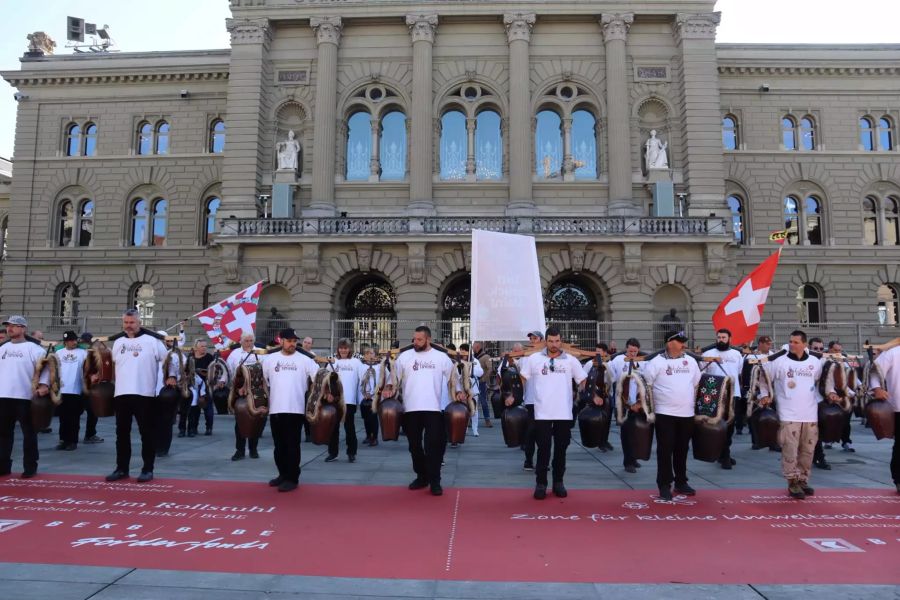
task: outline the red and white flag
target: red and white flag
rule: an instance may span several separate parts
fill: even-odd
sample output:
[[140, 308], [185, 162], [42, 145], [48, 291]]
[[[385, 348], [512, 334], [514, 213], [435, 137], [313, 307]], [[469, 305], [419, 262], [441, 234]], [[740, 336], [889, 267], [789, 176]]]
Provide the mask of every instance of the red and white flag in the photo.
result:
[[264, 282], [260, 281], [222, 301], [196, 314], [215, 347], [221, 350], [226, 348], [233, 342], [239, 342], [243, 333], [255, 333], [257, 309], [261, 291]]
[[717, 330], [724, 328], [732, 332], [732, 344], [737, 345], [752, 342], [756, 335], [770, 288], [772, 284], [779, 260], [781, 249], [768, 258], [743, 279], [722, 301], [712, 317], [713, 326]]

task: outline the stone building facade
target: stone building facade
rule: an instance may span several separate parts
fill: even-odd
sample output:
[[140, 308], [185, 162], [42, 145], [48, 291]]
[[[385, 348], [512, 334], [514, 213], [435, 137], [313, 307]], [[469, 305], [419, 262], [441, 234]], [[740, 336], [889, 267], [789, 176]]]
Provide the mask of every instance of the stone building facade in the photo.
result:
[[[347, 332], [359, 340], [405, 336], [404, 323], [465, 321], [473, 227], [535, 235], [550, 320], [657, 321], [674, 307], [683, 321], [705, 321], [738, 278], [773, 251], [769, 232], [792, 227], [767, 312], [770, 321], [897, 321], [900, 173], [895, 135], [900, 112], [900, 46], [780, 46], [716, 45], [714, 0], [580, 1], [231, 0], [231, 49], [222, 51], [25, 56], [19, 70], [1, 73], [20, 92], [11, 201], [6, 211], [9, 256], [3, 261], [2, 310], [52, 316], [45, 327], [86, 315], [114, 315], [136, 301], [158, 326], [168, 326], [260, 278], [268, 281], [261, 304], [263, 313], [322, 339]], [[276, 146], [292, 130], [301, 146], [297, 171], [279, 170]], [[644, 151], [652, 130], [665, 144], [666, 168], [650, 169]], [[653, 193], [661, 189], [675, 192], [674, 212], [665, 212]], [[620, 339], [632, 331], [628, 324], [612, 324], [600, 334]], [[455, 325], [445, 325], [441, 338], [465, 336]]]

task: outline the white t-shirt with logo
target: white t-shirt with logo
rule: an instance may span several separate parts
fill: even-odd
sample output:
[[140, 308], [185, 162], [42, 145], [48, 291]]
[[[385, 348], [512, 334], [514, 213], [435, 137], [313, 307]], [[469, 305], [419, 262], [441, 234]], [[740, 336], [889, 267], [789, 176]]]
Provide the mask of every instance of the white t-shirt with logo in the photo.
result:
[[83, 372], [82, 368], [87, 356], [87, 350], [77, 347], [71, 350], [64, 348], [57, 350], [56, 354], [59, 361], [60, 393], [77, 395], [82, 393], [83, 383]]
[[361, 392], [361, 381], [368, 367], [361, 362], [358, 358], [352, 357], [347, 359], [335, 359], [332, 366], [339, 376], [342, 385], [345, 404], [350, 405], [358, 405], [360, 400]]
[[575, 357], [564, 352], [553, 358], [549, 357], [545, 351], [530, 355], [527, 362], [522, 368], [522, 377], [534, 383], [534, 400], [535, 420], [573, 420], [573, 396], [572, 381], [579, 385], [587, 376], [581, 364]]
[[[33, 394], [32, 385], [32, 380], [37, 362], [46, 355], [46, 351], [37, 344], [26, 340], [21, 342], [7, 342], [0, 346], [0, 398], [5, 398], [31, 400]], [[49, 384], [49, 376], [45, 368], [40, 379], [40, 383]]]
[[890, 391], [889, 400], [893, 407], [895, 412], [900, 412], [900, 347], [896, 347], [883, 352], [876, 358], [875, 362], [881, 369], [885, 377], [885, 382], [883, 385], [874, 375], [870, 375], [870, 382], [868, 382], [871, 388], [878, 387], [884, 387]]
[[[775, 389], [776, 408], [780, 420], [787, 422], [818, 422], [818, 403], [821, 399], [817, 384], [822, 372], [823, 360], [805, 353], [802, 359], [798, 360], [788, 352], [772, 360], [762, 364]], [[759, 397], [772, 395], [765, 382], [761, 382]]]
[[407, 350], [399, 354], [396, 360], [395, 365], [401, 380], [403, 391], [402, 397], [404, 406], [406, 412], [422, 411], [441, 411], [442, 388], [447, 388], [446, 383], [450, 378], [453, 367], [453, 363], [447, 354], [433, 348], [423, 352], [418, 352], [414, 349]]
[[654, 408], [654, 412], [659, 414], [677, 417], [692, 417], [695, 413], [696, 388], [701, 378], [701, 372], [695, 359], [685, 354], [677, 358], [671, 358], [662, 353], [650, 360], [643, 372], [643, 376], [652, 388]]
[[133, 338], [121, 337], [115, 340], [112, 350], [112, 357], [115, 367], [115, 396], [132, 395], [155, 397], [157, 382], [161, 364], [164, 360], [167, 353], [167, 349], [162, 341], [146, 333]]
[[310, 380], [314, 378], [318, 370], [317, 362], [297, 351], [289, 355], [280, 352], [266, 356], [263, 362], [263, 374], [269, 388], [269, 414], [285, 413], [300, 414], [305, 413], [305, 398]]

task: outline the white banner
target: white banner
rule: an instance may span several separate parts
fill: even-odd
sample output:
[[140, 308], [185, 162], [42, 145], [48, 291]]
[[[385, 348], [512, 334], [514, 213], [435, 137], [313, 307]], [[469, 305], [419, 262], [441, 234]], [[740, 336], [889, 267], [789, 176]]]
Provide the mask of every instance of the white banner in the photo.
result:
[[529, 331], [544, 331], [545, 320], [542, 290], [539, 273], [535, 239], [529, 236], [472, 230], [471, 340], [496, 341], [524, 341]]

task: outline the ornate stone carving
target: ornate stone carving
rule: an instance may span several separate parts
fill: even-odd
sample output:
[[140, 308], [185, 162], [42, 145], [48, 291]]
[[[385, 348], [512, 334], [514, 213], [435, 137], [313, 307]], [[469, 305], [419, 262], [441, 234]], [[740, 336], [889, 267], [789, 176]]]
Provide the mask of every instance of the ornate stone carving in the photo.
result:
[[438, 16], [435, 14], [412, 14], [406, 16], [406, 23], [409, 28], [413, 43], [420, 41], [425, 41], [433, 44], [436, 29], [438, 22]]
[[303, 281], [306, 283], [316, 284], [320, 283], [320, 263], [319, 265], [320, 251], [319, 244], [315, 243], [309, 244], [302, 244], [302, 253], [301, 266], [303, 274]]
[[715, 39], [717, 26], [719, 25], [721, 18], [721, 12], [715, 12], [711, 13], [689, 14], [683, 13], [679, 13], [676, 17], [674, 28], [675, 37], [679, 42], [684, 39]]
[[477, 72], [474, 70], [466, 70], [465, 72], [466, 80], [469, 81], [473, 81], [475, 80], [477, 76]]
[[240, 18], [238, 19], [230, 18], [226, 20], [226, 29], [230, 33], [232, 45], [239, 44], [268, 44], [271, 40], [271, 30], [268, 19], [264, 18]]
[[472, 268], [472, 247], [471, 243], [462, 243], [462, 248], [464, 263], [466, 271], [471, 272]]
[[509, 13], [504, 15], [503, 22], [507, 32], [509, 42], [520, 40], [530, 42], [532, 28], [536, 20], [536, 13]]
[[368, 273], [371, 269], [371, 265], [373, 246], [372, 244], [356, 244], [356, 248], [357, 262], [359, 270], [364, 273]]
[[714, 284], [721, 283], [722, 273], [726, 266], [727, 262], [727, 247], [723, 244], [706, 244], [705, 249], [705, 261], [706, 279], [707, 283]]
[[625, 243], [623, 246], [623, 279], [626, 284], [639, 284], [640, 280], [642, 261], [642, 243]]
[[314, 17], [310, 19], [310, 26], [315, 30], [317, 37], [317, 44], [328, 43], [339, 45], [340, 39], [342, 32], [342, 18], [335, 16], [330, 17]]
[[633, 13], [624, 13], [622, 14], [604, 14], [601, 16], [600, 23], [602, 29], [605, 42], [609, 42], [613, 40], [626, 40], [630, 27], [635, 19]]
[[426, 247], [425, 243], [407, 243], [408, 251], [407, 268], [408, 266], [408, 279], [410, 283], [425, 283], [426, 255]]
[[578, 273], [583, 271], [586, 257], [586, 244], [577, 244], [569, 243], [569, 255], [571, 268], [573, 272]]
[[26, 38], [29, 42], [27, 51], [27, 55], [33, 56], [52, 55], [56, 46], [56, 42], [46, 33], [42, 31], [37, 31], [27, 35]]

